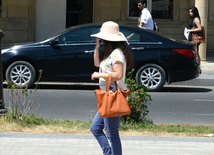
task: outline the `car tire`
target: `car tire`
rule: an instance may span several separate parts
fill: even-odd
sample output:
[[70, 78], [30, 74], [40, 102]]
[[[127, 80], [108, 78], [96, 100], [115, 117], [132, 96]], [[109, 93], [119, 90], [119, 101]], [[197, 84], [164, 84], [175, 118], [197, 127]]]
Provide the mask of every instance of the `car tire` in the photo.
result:
[[11, 83], [11, 84], [23, 87], [24, 89], [26, 86], [30, 87], [34, 84], [35, 80], [35, 70], [33, 66], [29, 63], [25, 61], [17, 61], [9, 65], [9, 66], [6, 71], [6, 81], [10, 81]]
[[166, 75], [164, 70], [163, 69], [163, 68], [156, 64], [148, 64], [144, 65], [138, 70], [136, 74], [137, 80], [137, 84], [139, 85], [143, 85], [147, 87], [146, 90], [149, 91], [158, 91], [162, 89], [165, 83], [166, 79]]

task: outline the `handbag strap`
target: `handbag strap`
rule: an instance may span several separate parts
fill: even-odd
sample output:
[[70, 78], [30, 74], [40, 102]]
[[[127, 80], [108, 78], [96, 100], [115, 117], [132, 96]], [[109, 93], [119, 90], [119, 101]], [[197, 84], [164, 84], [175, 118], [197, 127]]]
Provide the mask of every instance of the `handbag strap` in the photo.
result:
[[[106, 92], [109, 92], [109, 89], [111, 81], [112, 73], [110, 73], [109, 72], [107, 81], [106, 86]], [[115, 83], [117, 86], [117, 90], [120, 94], [120, 89], [116, 82]]]
[[106, 91], [109, 92], [109, 89], [111, 81], [112, 73], [110, 73], [109, 72], [107, 81], [106, 86]]

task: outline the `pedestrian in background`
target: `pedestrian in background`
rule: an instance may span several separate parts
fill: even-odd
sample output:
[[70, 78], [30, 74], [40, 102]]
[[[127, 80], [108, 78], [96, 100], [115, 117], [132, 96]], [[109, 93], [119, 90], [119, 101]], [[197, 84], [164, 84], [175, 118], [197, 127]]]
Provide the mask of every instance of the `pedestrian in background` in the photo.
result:
[[154, 30], [154, 24], [151, 13], [149, 11], [147, 7], [147, 0], [139, 0], [138, 3], [138, 7], [141, 11], [141, 14], [139, 19], [138, 20], [138, 26], [142, 28], [153, 30]]
[[[190, 33], [189, 36], [188, 40], [191, 41], [192, 41], [192, 33], [197, 32], [198, 32], [202, 31], [201, 22], [201, 21], [198, 9], [197, 8], [193, 6], [193, 8], [192, 6], [189, 10], [189, 13], [191, 20], [189, 23], [189, 29], [187, 29], [187, 32]], [[198, 61], [200, 65], [199, 47], [199, 44], [197, 44], [197, 52], [196, 52], [198, 57]]]
[[[109, 73], [112, 73], [112, 82], [111, 80], [109, 91], [114, 92], [117, 90], [117, 84], [121, 90], [127, 90], [125, 82], [126, 69], [129, 69], [133, 63], [131, 49], [128, 44], [126, 37], [119, 30], [119, 26], [117, 23], [110, 21], [103, 23], [103, 24], [99, 33], [90, 36], [97, 37], [95, 50], [94, 53], [94, 65], [99, 68], [99, 72], [94, 72], [91, 77], [92, 80], [99, 78], [99, 86], [101, 90], [106, 90], [106, 84]], [[102, 118], [100, 117], [98, 111], [94, 118], [90, 128], [91, 131], [97, 140], [101, 147], [104, 155], [122, 155], [122, 150], [121, 143], [119, 135], [119, 131], [120, 117]], [[103, 44], [103, 51], [100, 50], [100, 42], [104, 43]], [[102, 131], [105, 127], [106, 134]], [[108, 139], [111, 143], [109, 145]]]

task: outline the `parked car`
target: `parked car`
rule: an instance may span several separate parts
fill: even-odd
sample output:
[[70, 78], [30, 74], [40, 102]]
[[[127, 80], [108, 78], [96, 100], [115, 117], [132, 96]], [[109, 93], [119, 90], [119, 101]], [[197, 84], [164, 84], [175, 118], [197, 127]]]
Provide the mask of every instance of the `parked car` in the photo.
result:
[[[32, 86], [39, 76], [39, 70], [43, 70], [41, 81], [58, 82], [92, 82], [90, 77], [92, 73], [99, 69], [94, 67], [93, 62], [93, 54], [96, 42], [96, 38], [89, 36], [98, 32], [99, 32], [101, 25], [88, 24], [69, 28], [50, 37], [42, 41], [34, 43], [14, 46], [2, 49], [2, 54], [3, 74], [4, 80], [11, 81], [13, 84], [25, 86]], [[193, 79], [199, 76], [200, 72], [200, 67], [196, 60], [195, 44], [187, 41], [178, 41], [160, 33], [135, 27], [121, 25], [120, 29], [128, 39], [133, 52], [135, 64], [134, 68], [135, 70], [134, 74], [137, 78], [137, 83], [145, 85], [149, 91], [158, 91], [164, 86], [165, 82], [169, 83]]]

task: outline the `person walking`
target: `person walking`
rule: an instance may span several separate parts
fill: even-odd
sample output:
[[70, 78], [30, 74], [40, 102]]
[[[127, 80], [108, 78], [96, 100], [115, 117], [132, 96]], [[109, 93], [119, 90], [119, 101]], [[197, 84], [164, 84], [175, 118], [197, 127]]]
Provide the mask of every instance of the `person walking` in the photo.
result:
[[141, 13], [140, 18], [138, 20], [138, 26], [142, 28], [147, 29], [154, 30], [154, 24], [151, 13], [149, 11], [147, 7], [147, 0], [139, 0], [138, 3], [138, 8], [140, 9]]
[[[196, 33], [202, 31], [201, 22], [201, 21], [198, 9], [197, 8], [193, 6], [193, 8], [192, 6], [189, 10], [189, 13], [191, 20], [189, 23], [189, 29], [187, 29], [187, 32], [190, 33], [189, 36], [188, 40], [191, 41], [192, 41], [192, 33]], [[197, 55], [199, 64], [200, 64], [199, 47], [199, 45], [201, 44], [197, 44], [197, 53], [196, 51]]]
[[[125, 80], [126, 70], [132, 66], [133, 62], [133, 58], [130, 47], [125, 36], [119, 30], [119, 26], [116, 22], [108, 21], [104, 23], [103, 22], [100, 32], [96, 34], [92, 34], [91, 37], [97, 37], [95, 49], [94, 54], [94, 65], [99, 68], [99, 72], [94, 72], [91, 76], [92, 81], [99, 78], [99, 86], [101, 90], [106, 90], [106, 84], [109, 73], [112, 73], [112, 82], [111, 80], [109, 91], [114, 92], [117, 90], [116, 86], [118, 85], [121, 90], [128, 90], [125, 84]], [[104, 155], [122, 155], [122, 150], [119, 132], [120, 117], [102, 118], [100, 117], [98, 111], [93, 120], [91, 125], [90, 130], [97, 140], [99, 144], [102, 149]], [[103, 44], [103, 50], [100, 50], [100, 45], [101, 41]], [[103, 130], [105, 128], [106, 135]], [[108, 139], [111, 143], [109, 145]]]

